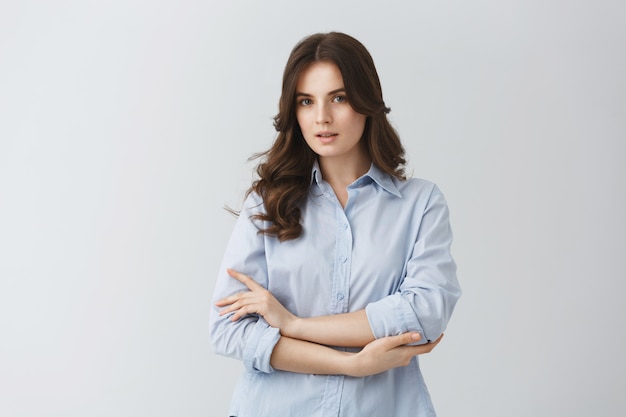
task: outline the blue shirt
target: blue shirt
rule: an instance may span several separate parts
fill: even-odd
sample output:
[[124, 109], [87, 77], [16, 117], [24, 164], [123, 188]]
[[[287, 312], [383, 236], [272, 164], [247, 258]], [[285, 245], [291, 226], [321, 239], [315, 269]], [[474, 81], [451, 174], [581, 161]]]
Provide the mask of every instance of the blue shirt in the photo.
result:
[[[301, 317], [338, 314], [365, 309], [373, 333], [377, 338], [412, 331], [421, 333], [423, 342], [437, 339], [445, 329], [461, 292], [456, 275], [456, 267], [450, 252], [452, 240], [447, 204], [440, 190], [431, 182], [414, 178], [403, 181], [384, 173], [373, 164], [367, 173], [348, 186], [348, 201], [344, 210], [328, 183], [323, 180], [319, 166], [313, 166], [309, 195], [301, 208], [303, 233], [298, 239], [281, 242], [276, 238], [257, 233], [265, 225], [249, 217], [263, 209], [262, 199], [253, 193], [246, 199], [225, 252], [212, 300], [247, 290], [242, 284], [227, 275], [226, 268], [232, 268], [249, 275], [266, 288], [291, 312]], [[419, 367], [419, 360], [416, 356], [408, 366], [361, 378], [341, 375], [311, 375], [274, 370], [270, 364], [271, 353], [280, 336], [279, 330], [270, 326], [256, 314], [231, 323], [229, 316], [219, 317], [219, 310], [213, 304], [210, 321], [211, 342], [216, 353], [244, 361], [245, 369], [233, 396], [230, 415], [241, 417], [395, 417], [436, 416]]]

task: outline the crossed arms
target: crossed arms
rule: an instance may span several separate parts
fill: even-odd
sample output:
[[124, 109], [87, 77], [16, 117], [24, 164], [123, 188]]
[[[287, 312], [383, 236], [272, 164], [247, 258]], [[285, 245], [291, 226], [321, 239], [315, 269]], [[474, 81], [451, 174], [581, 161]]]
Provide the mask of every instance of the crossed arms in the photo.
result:
[[[293, 372], [315, 374], [343, 374], [353, 376], [364, 376], [376, 374], [390, 369], [407, 365], [414, 356], [431, 352], [441, 339], [443, 335], [433, 342], [416, 346], [407, 345], [419, 341], [421, 337], [419, 333], [411, 332], [375, 339], [370, 327], [365, 310], [341, 314], [309, 318], [300, 318], [290, 312], [276, 300], [272, 293], [245, 274], [229, 269], [228, 274], [246, 286], [248, 290], [218, 300], [215, 305], [220, 308], [220, 316], [231, 314], [230, 320], [235, 322], [249, 315], [258, 314], [272, 327], [280, 330], [280, 337], [275, 345], [270, 358], [270, 364], [275, 369]], [[340, 351], [327, 346], [363, 347], [358, 353]]]

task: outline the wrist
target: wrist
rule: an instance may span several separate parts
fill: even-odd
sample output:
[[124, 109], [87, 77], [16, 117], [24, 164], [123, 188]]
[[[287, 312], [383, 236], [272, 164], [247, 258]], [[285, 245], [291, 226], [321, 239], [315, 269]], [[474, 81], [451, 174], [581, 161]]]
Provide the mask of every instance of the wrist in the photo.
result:
[[301, 337], [299, 337], [302, 332], [297, 331], [302, 327], [303, 323], [303, 319], [299, 317], [294, 315], [280, 330], [282, 336], [290, 337], [291, 338], [305, 340]]
[[358, 353], [346, 352], [341, 352], [344, 353], [340, 367], [341, 367], [341, 373], [348, 376], [359, 377], [366, 376], [362, 374], [361, 364], [359, 364], [360, 360]]

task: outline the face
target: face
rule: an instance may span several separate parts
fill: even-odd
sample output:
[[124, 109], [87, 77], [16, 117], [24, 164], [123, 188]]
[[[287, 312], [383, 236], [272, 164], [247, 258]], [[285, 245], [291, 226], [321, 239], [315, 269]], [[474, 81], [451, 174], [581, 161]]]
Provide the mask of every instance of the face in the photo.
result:
[[299, 77], [296, 89], [296, 117], [305, 140], [311, 149], [322, 159], [361, 163], [368, 158], [365, 150], [359, 143], [364, 130], [366, 120], [366, 116], [355, 111], [351, 106], [345, 90], [342, 75], [335, 63], [323, 61], [317, 61], [305, 68]]

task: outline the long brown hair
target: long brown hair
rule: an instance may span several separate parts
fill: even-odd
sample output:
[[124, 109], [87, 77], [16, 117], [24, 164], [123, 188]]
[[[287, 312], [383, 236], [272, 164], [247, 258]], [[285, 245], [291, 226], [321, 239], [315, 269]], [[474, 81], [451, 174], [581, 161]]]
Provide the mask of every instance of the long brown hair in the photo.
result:
[[274, 118], [274, 126], [278, 133], [273, 145], [267, 151], [254, 155], [253, 158], [264, 158], [256, 167], [258, 179], [254, 181], [247, 193], [256, 192], [263, 198], [265, 213], [254, 215], [255, 219], [266, 221], [270, 224], [259, 232], [276, 237], [281, 241], [299, 238], [302, 232], [300, 205], [308, 196], [312, 167], [317, 157], [306, 143], [296, 118], [296, 86], [301, 72], [310, 64], [317, 61], [333, 62], [341, 72], [348, 101], [355, 111], [367, 116], [364, 132], [362, 137], [373, 163], [385, 172], [404, 180], [404, 150], [397, 133], [387, 119], [386, 115], [390, 110], [384, 103], [379, 78], [371, 55], [359, 41], [348, 35], [336, 32], [314, 34], [303, 39], [292, 50], [285, 67], [278, 113]]

